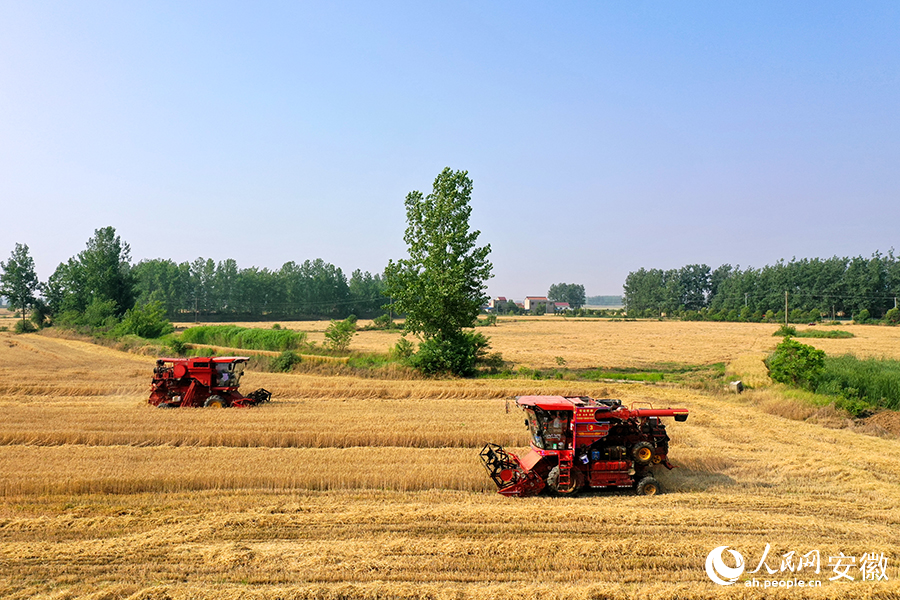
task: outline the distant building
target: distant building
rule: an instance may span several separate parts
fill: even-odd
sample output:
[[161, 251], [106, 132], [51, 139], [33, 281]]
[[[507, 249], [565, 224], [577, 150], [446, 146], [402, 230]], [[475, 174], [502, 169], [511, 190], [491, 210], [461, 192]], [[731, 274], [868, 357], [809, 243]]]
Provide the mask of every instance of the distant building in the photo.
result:
[[555, 310], [554, 305], [555, 303], [551, 302], [546, 296], [526, 296], [524, 303], [524, 309], [527, 311], [531, 311], [539, 305], [543, 305], [546, 312], [552, 312]]
[[504, 305], [507, 301], [506, 297], [498, 296], [498, 297], [491, 299], [488, 304], [488, 310], [496, 310], [498, 306]]
[[560, 312], [567, 311], [571, 310], [570, 304], [567, 302], [555, 302], [554, 304], [555, 310], [556, 312]]

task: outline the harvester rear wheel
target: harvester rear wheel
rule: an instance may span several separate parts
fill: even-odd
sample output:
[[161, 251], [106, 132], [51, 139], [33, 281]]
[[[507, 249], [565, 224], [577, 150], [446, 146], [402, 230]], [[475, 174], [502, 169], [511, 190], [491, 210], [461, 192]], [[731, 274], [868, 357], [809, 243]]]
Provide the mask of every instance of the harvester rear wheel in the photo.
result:
[[550, 471], [546, 480], [547, 487], [553, 494], [564, 495], [573, 495], [579, 491], [584, 485], [584, 476], [579, 470], [572, 468], [570, 477], [571, 483], [569, 487], [564, 489], [560, 489], [558, 484], [559, 476], [559, 466], [555, 466]]
[[658, 481], [651, 476], [646, 476], [639, 481], [636, 487], [636, 493], [639, 495], [655, 495], [659, 493], [661, 489]]
[[204, 403], [204, 407], [211, 408], [224, 408], [228, 406], [225, 400], [221, 397], [217, 395], [210, 395]]
[[646, 465], [651, 462], [653, 455], [653, 446], [648, 442], [640, 442], [632, 448], [632, 456], [636, 464], [641, 465]]

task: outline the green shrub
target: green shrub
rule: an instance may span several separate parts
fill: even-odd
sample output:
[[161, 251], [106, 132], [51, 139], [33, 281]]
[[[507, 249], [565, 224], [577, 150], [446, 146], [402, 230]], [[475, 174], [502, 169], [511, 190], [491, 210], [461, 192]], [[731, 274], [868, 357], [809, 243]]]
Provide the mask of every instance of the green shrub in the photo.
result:
[[479, 319], [475, 322], [475, 326], [497, 326], [497, 314], [489, 314], [483, 319]]
[[869, 323], [871, 319], [870, 317], [870, 313], [867, 309], [863, 309], [858, 313], [854, 317], [855, 322], [862, 324]]
[[344, 352], [348, 349], [353, 336], [356, 335], [356, 317], [352, 315], [346, 319], [341, 321], [332, 320], [325, 332], [326, 345], [336, 351]]
[[816, 385], [824, 370], [825, 353], [811, 346], [805, 345], [785, 337], [783, 341], [777, 346], [773, 354], [768, 357], [766, 361], [770, 376], [774, 381], [786, 383], [807, 389], [815, 389]]
[[795, 327], [790, 325], [786, 325], [782, 324], [779, 328], [773, 335], [779, 337], [793, 337], [797, 335], [797, 331]]
[[405, 361], [409, 359], [414, 354], [415, 350], [415, 345], [405, 337], [400, 337], [397, 342], [390, 351], [391, 357], [398, 360]]
[[885, 321], [889, 324], [893, 325], [897, 325], [900, 321], [900, 309], [895, 307], [888, 310], [885, 316]]
[[295, 365], [300, 363], [302, 359], [298, 354], [291, 350], [285, 350], [280, 355], [271, 358], [270, 367], [273, 371], [282, 372], [287, 372], [292, 370]]
[[30, 333], [36, 331], [36, 328], [32, 322], [27, 320], [16, 320], [14, 328], [14, 332], [17, 334]]
[[174, 327], [166, 317], [166, 313], [161, 302], [154, 301], [141, 306], [136, 306], [126, 312], [120, 325], [116, 331], [122, 334], [132, 334], [144, 338], [155, 339], [174, 331]]
[[378, 329], [382, 329], [386, 330], [392, 328], [393, 324], [393, 320], [390, 315], [382, 314], [377, 317], [373, 320], [373, 324], [374, 328]]
[[186, 353], [186, 343], [176, 338], [172, 338], [168, 344], [172, 351], [176, 356], [184, 356]]
[[427, 374], [449, 373], [461, 376], [473, 376], [476, 372], [476, 364], [479, 359], [483, 358], [489, 345], [488, 339], [480, 333], [468, 332], [463, 332], [450, 338], [438, 335], [426, 339], [419, 344], [418, 351], [410, 357], [410, 364], [417, 369]]

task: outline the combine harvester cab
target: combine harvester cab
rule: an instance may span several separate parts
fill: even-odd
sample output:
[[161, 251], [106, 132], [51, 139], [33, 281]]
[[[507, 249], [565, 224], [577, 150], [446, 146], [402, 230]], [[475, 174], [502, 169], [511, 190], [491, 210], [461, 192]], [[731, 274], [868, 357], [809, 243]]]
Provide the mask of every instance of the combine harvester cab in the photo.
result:
[[545, 490], [562, 495], [572, 495], [585, 488], [628, 487], [643, 495], [652, 495], [660, 492], [660, 484], [652, 475], [651, 468], [660, 464], [673, 469], [668, 460], [668, 436], [661, 417], [673, 417], [677, 421], [687, 421], [688, 409], [624, 408], [620, 400], [554, 396], [521, 396], [516, 398], [516, 405], [524, 411], [531, 438], [531, 450], [520, 457], [495, 444], [486, 444], [480, 455], [483, 463], [500, 494], [510, 496], [532, 496]]
[[238, 391], [241, 377], [248, 357], [196, 357], [192, 358], [158, 358], [153, 374], [149, 403], [160, 408], [191, 407], [211, 407], [215, 408], [238, 407], [250, 407], [270, 400], [272, 394], [265, 389], [261, 388], [245, 396]]

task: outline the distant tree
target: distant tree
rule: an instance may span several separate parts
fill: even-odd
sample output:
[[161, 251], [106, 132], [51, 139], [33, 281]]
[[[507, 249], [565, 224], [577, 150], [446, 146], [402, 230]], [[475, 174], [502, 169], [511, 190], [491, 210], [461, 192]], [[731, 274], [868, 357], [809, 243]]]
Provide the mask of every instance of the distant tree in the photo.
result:
[[351, 341], [357, 330], [357, 320], [354, 315], [350, 315], [349, 317], [343, 320], [339, 321], [332, 320], [325, 332], [326, 344], [332, 349], [338, 351], [346, 351], [349, 347]]
[[508, 300], [504, 303], [500, 303], [498, 309], [504, 314], [519, 314], [522, 309], [512, 300]]
[[474, 372], [476, 356], [484, 349], [487, 340], [463, 333], [463, 328], [473, 327], [482, 306], [488, 300], [485, 281], [491, 277], [492, 265], [487, 258], [491, 246], [476, 247], [476, 241], [481, 232], [470, 230], [472, 180], [465, 171], [453, 171], [446, 167], [435, 179], [432, 193], [426, 196], [416, 190], [406, 196], [407, 227], [404, 237], [410, 258], [389, 262], [385, 272], [385, 295], [392, 298], [394, 310], [406, 316], [405, 330], [418, 334], [427, 343], [419, 346], [430, 356], [444, 356], [449, 360], [425, 361], [418, 363], [423, 370], [438, 369], [464, 375]]
[[25, 330], [25, 321], [27, 308], [34, 305], [37, 300], [35, 293], [41, 288], [34, 267], [34, 262], [29, 253], [29, 249], [27, 245], [16, 243], [15, 248], [12, 252], [9, 260], [5, 262], [0, 262], [0, 268], [3, 272], [0, 276], [0, 294], [8, 299], [10, 306], [21, 309], [22, 323], [22, 329]]
[[166, 318], [165, 310], [161, 302], [156, 301], [140, 306], [136, 306], [126, 312], [121, 324], [122, 332], [136, 335], [145, 338], [158, 338], [173, 331], [173, 326]]
[[548, 294], [548, 299], [554, 302], [566, 302], [574, 309], [580, 309], [586, 302], [585, 290], [583, 285], [575, 284], [560, 283], [551, 285]]
[[130, 263], [130, 247], [117, 236], [113, 226], [95, 230], [93, 237], [88, 240], [86, 249], [67, 262], [60, 264], [48, 283], [48, 299], [54, 313], [61, 311], [84, 312], [91, 303], [97, 301], [106, 304], [113, 303], [115, 316], [120, 317], [134, 305], [136, 296], [136, 279]]

